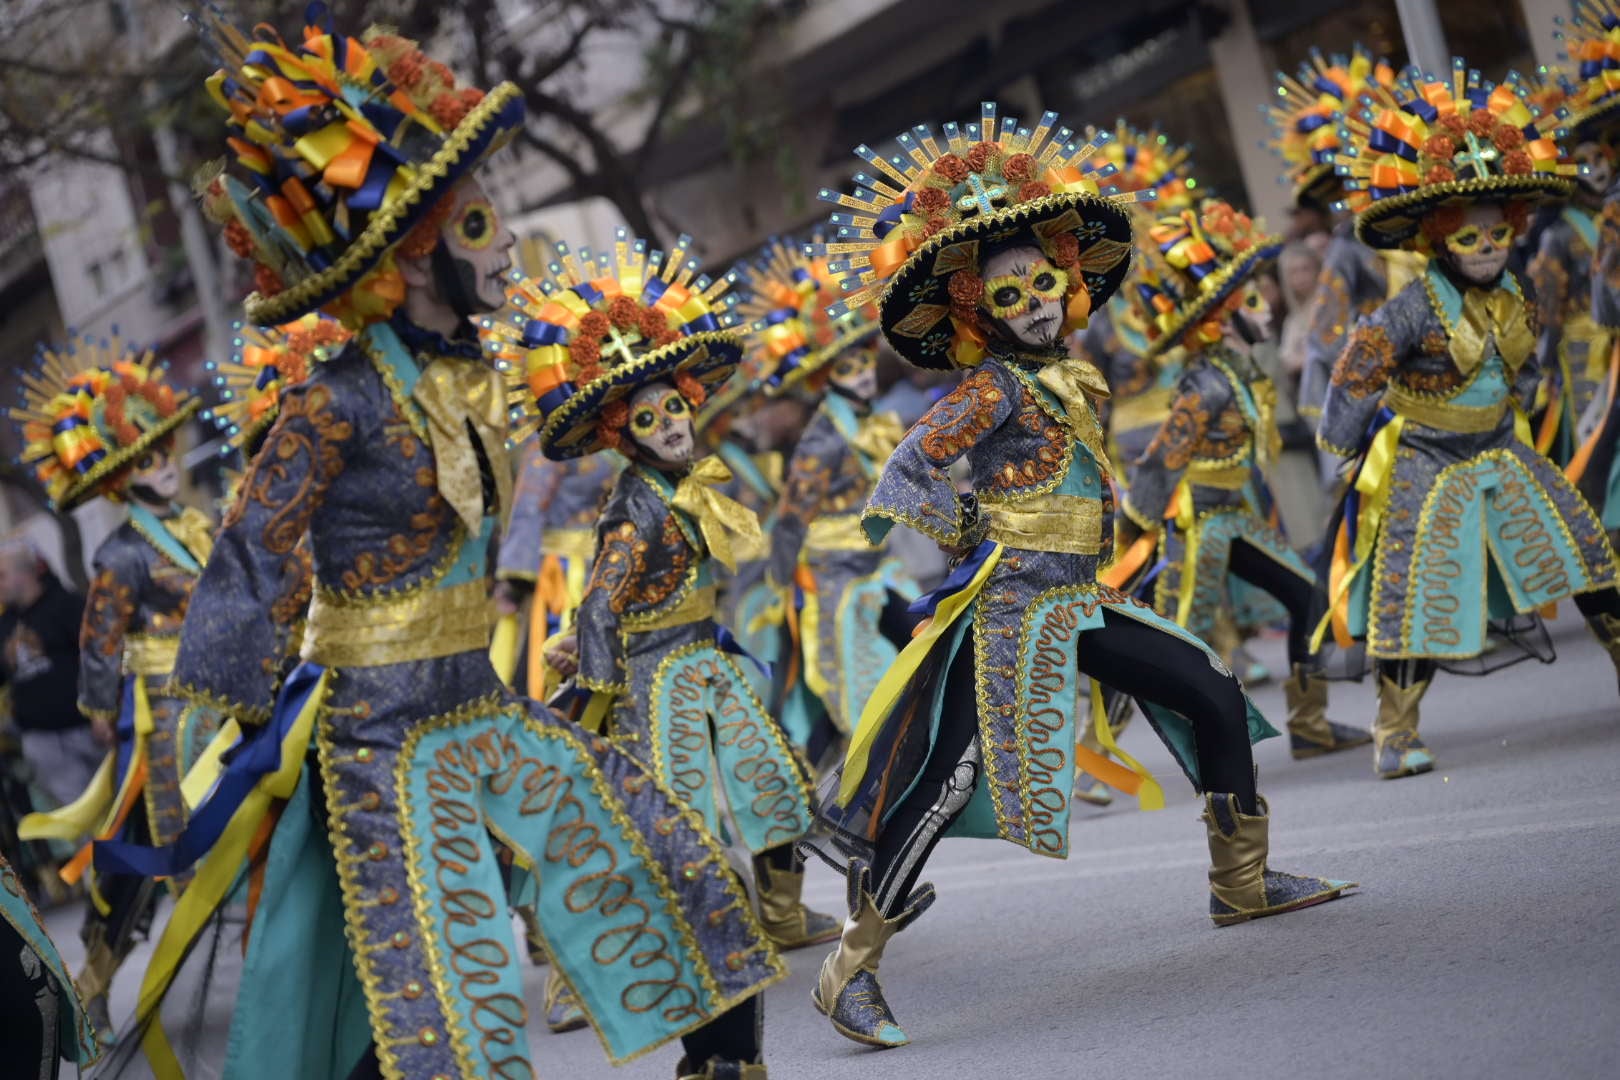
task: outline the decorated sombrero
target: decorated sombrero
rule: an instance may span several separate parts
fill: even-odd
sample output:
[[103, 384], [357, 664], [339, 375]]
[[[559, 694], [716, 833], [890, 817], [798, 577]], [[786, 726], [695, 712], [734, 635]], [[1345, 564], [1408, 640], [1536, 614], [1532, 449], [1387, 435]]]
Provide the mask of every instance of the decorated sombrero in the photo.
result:
[[519, 383], [539, 429], [542, 451], [556, 460], [578, 457], [606, 448], [597, 431], [602, 411], [649, 382], [689, 375], [707, 390], [726, 381], [741, 360], [742, 348], [734, 325], [734, 271], [715, 281], [698, 273], [698, 261], [689, 254], [691, 239], [683, 235], [667, 257], [620, 229], [612, 251], [596, 255], [586, 248], [577, 253], [557, 243], [557, 256], [536, 279], [512, 271], [506, 310], [483, 321], [481, 333], [497, 364]]
[[1275, 99], [1266, 111], [1271, 130], [1270, 147], [1285, 165], [1285, 181], [1291, 185], [1295, 204], [1315, 202], [1327, 207], [1342, 200], [1344, 195], [1333, 157], [1339, 149], [1343, 113], [1355, 108], [1360, 97], [1371, 87], [1391, 87], [1397, 73], [1385, 59], [1375, 58], [1358, 42], [1349, 55], [1326, 55], [1314, 49], [1293, 76], [1281, 71], [1276, 73]]
[[1144, 214], [1175, 212], [1193, 205], [1198, 196], [1199, 183], [1191, 174], [1191, 146], [1178, 144], [1156, 128], [1138, 128], [1122, 118], [1117, 120], [1110, 139], [1101, 145], [1099, 151], [1081, 163], [1082, 171], [1097, 174], [1099, 187], [1103, 195], [1125, 192], [1154, 191], [1155, 201], [1139, 209]]
[[[1104, 131], [1082, 144], [1047, 111], [1032, 131], [1011, 117], [997, 118], [995, 103], [983, 103], [980, 119], [964, 126], [945, 124], [942, 143], [925, 124], [897, 136], [898, 151], [886, 157], [863, 145], [855, 153], [879, 175], [856, 173], [854, 195], [822, 190], [819, 197], [843, 208], [832, 216], [831, 241], [811, 250], [829, 257], [828, 271], [840, 279], [845, 297], [828, 310], [835, 319], [876, 301], [883, 333], [900, 356], [919, 366], [940, 369], [975, 365], [984, 355], [984, 337], [975, 324], [967, 286], [982, 246], [1027, 237], [1071, 277], [1066, 297], [1072, 330], [1119, 287], [1130, 265], [1131, 219], [1124, 205], [1151, 193], [1103, 195], [1099, 188], [1112, 166], [1087, 172], [1082, 164], [1112, 137]], [[963, 283], [953, 304], [951, 281]]]
[[352, 335], [337, 321], [312, 312], [280, 326], [261, 328], [238, 323], [233, 327], [232, 358], [224, 362], [208, 361], [205, 365], [214, 386], [217, 404], [203, 411], [203, 418], [212, 421], [227, 441], [223, 452], [236, 451], [250, 457], [278, 413], [282, 389], [303, 382], [315, 364], [337, 355]]
[[1281, 238], [1265, 233], [1263, 225], [1220, 199], [1207, 199], [1198, 207], [1160, 218], [1138, 244], [1150, 255], [1138, 278], [1142, 311], [1151, 315], [1155, 329], [1147, 353], [1156, 356], [1181, 343], [1187, 333], [1198, 328], [1253, 277], [1265, 262], [1275, 257], [1281, 247]]
[[1565, 103], [1569, 111], [1568, 125], [1575, 141], [1612, 140], [1620, 133], [1620, 0], [1575, 0], [1573, 18], [1561, 27], [1560, 35], [1567, 50], [1573, 70], [1567, 78], [1568, 96]]
[[876, 305], [868, 303], [833, 316], [827, 309], [838, 303], [841, 293], [823, 255], [809, 255], [807, 247], [825, 247], [825, 238], [816, 234], [809, 245], [773, 238], [754, 258], [740, 268], [737, 310], [751, 364], [768, 394], [777, 395], [800, 384], [844, 351], [872, 341], [880, 332]]
[[118, 339], [92, 339], [87, 336], [72, 340], [62, 349], [39, 346], [34, 370], [22, 372], [23, 404], [9, 409], [9, 415], [21, 425], [24, 445], [21, 461], [34, 470], [56, 510], [66, 511], [102, 494], [113, 494], [121, 473], [177, 429], [198, 407], [200, 402], [176, 390], [166, 381], [165, 365], [149, 350], [131, 348]]
[[1553, 132], [1541, 130], [1516, 74], [1494, 85], [1457, 58], [1448, 79], [1407, 72], [1394, 89], [1371, 87], [1358, 110], [1346, 114], [1335, 165], [1356, 208], [1356, 237], [1375, 248], [1394, 248], [1418, 237], [1421, 219], [1434, 209], [1490, 201], [1538, 202], [1568, 198], [1573, 188], [1574, 165], [1562, 162]]
[[261, 25], [249, 39], [209, 10], [198, 23], [221, 68], [207, 82], [213, 100], [228, 113], [228, 142], [239, 174], [205, 177], [200, 183], [205, 210], [221, 225], [232, 251], [255, 262], [257, 291], [246, 300], [248, 322], [270, 326], [321, 308], [353, 327], [388, 317], [404, 293], [390, 254], [418, 223], [431, 220], [442, 195], [510, 139], [522, 122], [524, 111], [519, 88], [506, 82], [489, 92], [457, 85], [449, 68], [425, 56], [415, 43], [375, 27], [358, 39], [334, 30], [324, 3], [308, 5], [303, 41], [291, 46]]

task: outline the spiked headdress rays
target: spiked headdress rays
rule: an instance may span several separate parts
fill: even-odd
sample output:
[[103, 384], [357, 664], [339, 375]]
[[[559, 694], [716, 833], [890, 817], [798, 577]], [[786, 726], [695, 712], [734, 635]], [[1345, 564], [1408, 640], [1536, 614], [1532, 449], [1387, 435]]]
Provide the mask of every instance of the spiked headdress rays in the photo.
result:
[[812, 246], [811, 253], [828, 257], [828, 270], [839, 279], [845, 297], [828, 310], [834, 319], [876, 301], [885, 337], [904, 358], [923, 367], [971, 366], [984, 355], [985, 341], [962, 297], [950, 295], [950, 280], [978, 268], [981, 244], [1025, 238], [1070, 273], [1069, 311], [1076, 325], [1118, 288], [1130, 264], [1131, 225], [1125, 204], [1152, 198], [1151, 192], [1105, 195], [1098, 188], [1114, 171], [1112, 164], [1087, 172], [1083, 163], [1112, 137], [1105, 131], [1082, 143], [1048, 111], [1032, 130], [1011, 117], [998, 118], [995, 104], [986, 102], [977, 121], [943, 126], [943, 141], [925, 124], [896, 136], [897, 152], [885, 156], [863, 144], [855, 153], [879, 175], [858, 171], [853, 195], [823, 189], [819, 197], [841, 208], [831, 216], [832, 235], [826, 244]]

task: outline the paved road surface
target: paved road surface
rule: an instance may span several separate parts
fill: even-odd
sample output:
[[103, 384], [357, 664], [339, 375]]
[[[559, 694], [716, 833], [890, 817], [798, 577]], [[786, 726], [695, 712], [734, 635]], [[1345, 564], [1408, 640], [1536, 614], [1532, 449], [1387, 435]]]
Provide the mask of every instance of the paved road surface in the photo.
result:
[[[875, 1053], [841, 1039], [807, 1002], [823, 950], [792, 954], [792, 976], [767, 994], [767, 1047], [772, 1080], [933, 1080], [1151, 1077], [1250, 1080], [1296, 1078], [1620, 1077], [1620, 708], [1610, 665], [1570, 612], [1554, 626], [1561, 658], [1555, 666], [1522, 665], [1486, 679], [1443, 678], [1427, 699], [1424, 732], [1442, 767], [1431, 776], [1381, 783], [1364, 751], [1292, 763], [1280, 738], [1257, 748], [1262, 787], [1273, 806], [1273, 866], [1359, 880], [1363, 889], [1341, 902], [1272, 920], [1216, 930], [1204, 918], [1206, 852], [1192, 792], [1169, 782], [1170, 807], [1150, 815], [1126, 807], [1078, 812], [1069, 861], [1046, 861], [1003, 843], [947, 841], [928, 870], [941, 895], [933, 909], [890, 947], [883, 974], [891, 1003], [915, 1042], [903, 1049]], [[619, 1070], [609, 1068], [591, 1032], [555, 1036], [535, 1026], [531, 1045], [546, 1080], [670, 1077], [679, 1051], [669, 1047]], [[1374, 710], [1371, 684], [1337, 689], [1332, 712], [1340, 720], [1365, 724]], [[841, 907], [841, 879], [814, 867], [807, 893], [824, 911]], [[1170, 761], [1142, 724], [1124, 742], [1169, 781]], [[56, 937], [77, 964], [76, 913], [61, 910], [51, 917]], [[115, 1018], [131, 1010], [141, 953], [115, 985]], [[1268, 686], [1257, 693], [1268, 715], [1281, 718], [1281, 691]], [[1281, 649], [1265, 642], [1259, 654], [1280, 667]], [[530, 971], [531, 1001], [539, 1002], [543, 973]]]

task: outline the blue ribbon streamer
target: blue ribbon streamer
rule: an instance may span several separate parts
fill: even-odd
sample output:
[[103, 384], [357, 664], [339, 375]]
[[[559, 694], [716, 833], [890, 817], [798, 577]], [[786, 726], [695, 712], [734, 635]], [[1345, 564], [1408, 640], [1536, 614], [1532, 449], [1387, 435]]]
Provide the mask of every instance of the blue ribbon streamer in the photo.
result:
[[746, 649], [727, 626], [716, 624], [716, 644], [724, 652], [747, 659], [759, 670], [766, 680], [772, 679], [772, 665], [759, 659]]
[[972, 581], [986, 560], [995, 549], [996, 541], [986, 539], [977, 546], [971, 555], [956, 566], [941, 585], [910, 603], [907, 610], [913, 614], [932, 616], [941, 602], [948, 597], [965, 589]]
[[237, 810], [261, 778], [275, 772], [281, 764], [282, 743], [316, 687], [325, 668], [305, 661], [287, 677], [269, 722], [261, 728], [246, 731], [239, 742], [224, 754], [225, 768], [212, 791], [192, 814], [188, 825], [173, 844], [158, 848], [122, 842], [97, 842], [94, 847], [94, 864], [99, 874], [132, 874], [144, 877], [172, 877], [184, 872], [214, 846]]

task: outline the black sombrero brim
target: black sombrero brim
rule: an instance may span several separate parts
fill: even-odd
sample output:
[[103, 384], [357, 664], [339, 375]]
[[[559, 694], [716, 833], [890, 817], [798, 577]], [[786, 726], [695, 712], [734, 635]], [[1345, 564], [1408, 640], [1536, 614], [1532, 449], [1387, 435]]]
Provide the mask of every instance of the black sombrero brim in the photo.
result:
[[1573, 193], [1574, 183], [1570, 178], [1540, 173], [1526, 175], [1496, 176], [1428, 185], [1403, 194], [1378, 200], [1361, 211], [1355, 219], [1356, 238], [1371, 247], [1381, 249], [1397, 248], [1417, 235], [1424, 216], [1436, 209], [1449, 206], [1463, 206], [1492, 201], [1524, 201], [1532, 204], [1566, 199]]
[[1253, 277], [1258, 270], [1280, 252], [1282, 244], [1279, 239], [1269, 238], [1241, 257], [1215, 270], [1201, 285], [1198, 295], [1190, 302], [1177, 307], [1160, 335], [1149, 343], [1146, 355], [1153, 358], [1162, 355], [1178, 343], [1188, 328], [1197, 324]]
[[[1080, 241], [1082, 261], [1102, 244], [1119, 246], [1102, 249], [1118, 257], [1094, 270], [1081, 271], [1093, 311], [1099, 309], [1119, 288], [1131, 266], [1131, 216], [1123, 205], [1104, 197], [1079, 192], [1050, 195], [960, 223], [931, 237], [914, 250], [886, 286], [878, 302], [882, 332], [899, 356], [918, 367], [949, 371], [956, 366], [949, 355], [953, 331], [949, 318], [948, 277], [956, 269], [974, 269], [978, 259], [965, 257], [967, 253], [945, 254], [965, 244], [1011, 237], [1072, 213], [1078, 217], [1073, 231]], [[937, 310], [938, 320], [929, 319]]]
[[350, 290], [389, 253], [434, 206], [439, 196], [505, 144], [523, 123], [525, 109], [520, 89], [512, 83], [500, 83], [470, 110], [432, 157], [416, 167], [417, 177], [390, 205], [374, 213], [363, 230], [331, 266], [269, 296], [254, 292], [244, 303], [247, 320], [260, 326], [280, 324], [316, 310]]
[[152, 447], [170, 435], [195, 414], [202, 405], [198, 398], [191, 398], [179, 404], [173, 413], [142, 434], [134, 443], [111, 451], [72, 483], [55, 502], [58, 511], [65, 512], [103, 494], [102, 487], [107, 480], [135, 461]]
[[1577, 143], [1590, 140], [1613, 139], [1620, 133], [1620, 93], [1607, 97], [1585, 110], [1571, 115], [1563, 124], [1572, 135], [1567, 144], [1572, 146]]
[[1332, 163], [1316, 163], [1305, 170], [1294, 184], [1292, 192], [1293, 204], [1298, 207], [1317, 203], [1324, 208], [1329, 208], [1343, 197], [1343, 186]]
[[596, 425], [602, 409], [610, 403], [629, 397], [640, 387], [660, 379], [671, 379], [682, 371], [690, 374], [711, 391], [723, 385], [740, 363], [743, 350], [738, 335], [731, 330], [704, 332], [686, 337], [611, 370], [578, 390], [546, 417], [539, 434], [541, 449], [552, 460], [568, 460], [606, 449], [597, 436]]

